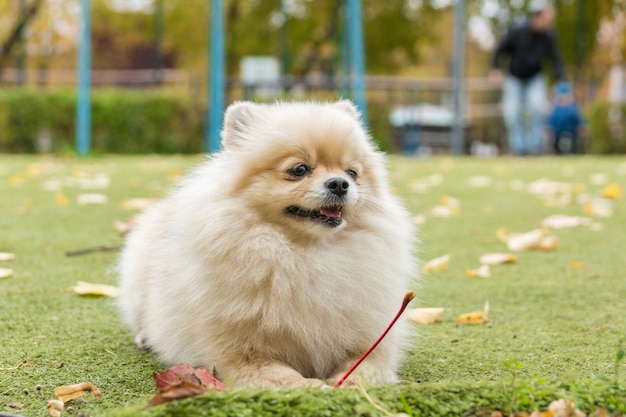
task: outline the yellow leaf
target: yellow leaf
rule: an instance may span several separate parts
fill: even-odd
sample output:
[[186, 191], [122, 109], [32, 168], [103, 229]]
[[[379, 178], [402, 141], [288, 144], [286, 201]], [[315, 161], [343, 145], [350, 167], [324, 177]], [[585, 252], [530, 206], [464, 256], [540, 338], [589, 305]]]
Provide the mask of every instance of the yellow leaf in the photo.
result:
[[455, 198], [450, 196], [444, 195], [445, 196], [441, 196], [439, 201], [441, 205], [446, 206], [452, 208], [459, 208], [460, 204], [459, 200]]
[[0, 252], [0, 261], [10, 261], [15, 259], [15, 254], [12, 253]]
[[483, 311], [477, 311], [469, 313], [462, 314], [457, 318], [456, 323], [457, 326], [467, 324], [483, 324], [488, 318], [489, 306], [489, 302], [486, 300]]
[[96, 284], [80, 281], [78, 281], [77, 286], [73, 287], [74, 292], [80, 295], [90, 295], [101, 296], [116, 297], [120, 295], [119, 289], [113, 286], [101, 284]]
[[471, 270], [467, 270], [465, 274], [469, 277], [473, 277], [488, 278], [490, 277], [490, 269], [489, 265], [485, 264], [486, 265], [480, 265], [482, 266], [477, 269]]
[[412, 309], [408, 309], [404, 316], [417, 324], [424, 325], [435, 323], [438, 320], [445, 310], [445, 308], [414, 308]]
[[57, 192], [55, 195], [55, 200], [57, 205], [61, 207], [67, 207], [69, 204], [69, 200], [65, 195], [65, 194], [61, 192]]
[[582, 262], [572, 261], [571, 261], [567, 264], [570, 269], [582, 269], [586, 267], [586, 264]]
[[13, 275], [13, 271], [12, 269], [4, 268], [0, 268], [0, 279], [8, 278], [12, 276]]
[[423, 265], [423, 270], [429, 272], [437, 272], [445, 270], [447, 268], [450, 257], [450, 255], [445, 255], [440, 257], [433, 259], [429, 261]]
[[99, 399], [103, 397], [99, 389], [94, 385], [90, 383], [81, 383], [77, 384], [57, 387], [54, 389], [54, 393], [57, 398], [64, 403], [65, 403], [75, 398], [83, 396], [88, 394]]
[[481, 264], [491, 265], [507, 263], [514, 263], [517, 261], [517, 257], [511, 254], [505, 253], [488, 253], [483, 255], [478, 259]]
[[621, 199], [623, 194], [620, 185], [616, 183], [611, 183], [606, 186], [605, 187], [603, 191], [603, 197], [609, 199], [615, 200], [617, 199]]

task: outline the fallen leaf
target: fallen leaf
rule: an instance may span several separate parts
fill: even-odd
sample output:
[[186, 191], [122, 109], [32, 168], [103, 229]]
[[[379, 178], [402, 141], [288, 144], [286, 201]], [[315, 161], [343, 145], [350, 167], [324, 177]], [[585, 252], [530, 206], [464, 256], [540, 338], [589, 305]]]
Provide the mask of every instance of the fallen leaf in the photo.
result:
[[74, 292], [80, 295], [106, 296], [111, 297], [118, 297], [120, 294], [120, 290], [113, 286], [102, 284], [95, 284], [82, 281], [78, 281], [76, 286], [73, 288]]
[[558, 242], [558, 238], [555, 236], [544, 236], [536, 246], [531, 249], [538, 250], [552, 250], [557, 247]]
[[459, 208], [460, 206], [460, 202], [459, 200], [455, 198], [450, 196], [445, 195], [440, 197], [439, 203], [444, 206], [446, 206], [452, 208]]
[[168, 387], [167, 390], [157, 393], [148, 403], [144, 408], [148, 408], [176, 400], [187, 398], [205, 393], [209, 390], [200, 384], [185, 380], [182, 380]]
[[567, 263], [567, 266], [571, 269], [582, 269], [586, 267], [586, 264], [582, 262], [572, 261], [571, 261]]
[[113, 221], [113, 229], [121, 235], [123, 236], [127, 234], [131, 230], [135, 223], [135, 218], [130, 219], [126, 221], [116, 220]]
[[469, 277], [473, 277], [488, 278], [490, 277], [490, 266], [486, 264], [482, 265], [477, 269], [469, 270], [466, 271], [466, 275]]
[[492, 184], [492, 180], [490, 177], [484, 176], [472, 176], [468, 178], [468, 184], [470, 187], [479, 188], [486, 188], [491, 186]]
[[577, 409], [575, 404], [572, 400], [560, 399], [552, 402], [548, 407], [548, 411], [554, 412], [553, 416], [574, 417], [586, 417], [586, 414], [580, 410]]
[[0, 279], [8, 278], [12, 276], [13, 275], [13, 271], [12, 269], [4, 268], [0, 268]]
[[217, 391], [224, 390], [224, 385], [212, 375], [212, 373], [205, 368], [195, 369], [189, 364], [177, 364], [163, 372], [153, 372], [153, 378], [156, 384], [157, 393], [145, 407], [146, 408], [172, 401], [202, 394], [210, 388]]
[[0, 261], [10, 261], [15, 259], [15, 254], [11, 253], [4, 252], [0, 252]]
[[458, 215], [460, 211], [458, 207], [453, 207], [442, 205], [437, 205], [432, 207], [428, 210], [428, 214], [433, 217], [442, 218], [447, 218]]
[[611, 183], [607, 185], [606, 185], [603, 191], [603, 197], [607, 199], [618, 200], [616, 199], [621, 199], [623, 195], [622, 190], [619, 184], [615, 183]]
[[542, 220], [542, 227], [553, 229], [568, 228], [574, 227], [585, 226], [591, 224], [591, 219], [587, 217], [578, 216], [558, 215], [552, 215]]
[[101, 400], [103, 397], [100, 391], [97, 387], [90, 383], [80, 383], [78, 384], [69, 385], [63, 386], [59, 386], [54, 389], [54, 393], [57, 398], [64, 403], [66, 403], [71, 400], [88, 394]]
[[608, 178], [606, 174], [602, 173], [594, 173], [590, 175], [590, 183], [594, 185], [604, 185], [608, 180]]
[[67, 207], [69, 204], [69, 200], [65, 194], [61, 192], [57, 192], [55, 195], [55, 199], [56, 203], [59, 207]]
[[445, 310], [445, 308], [414, 308], [409, 310], [405, 313], [405, 317], [417, 324], [424, 325], [435, 323], [441, 316]]
[[25, 405], [24, 403], [16, 402], [9, 402], [7, 405], [8, 407], [16, 409], [22, 409]]
[[103, 205], [108, 202], [108, 198], [106, 195], [94, 193], [87, 193], [78, 195], [77, 200], [78, 205]]
[[423, 270], [429, 272], [439, 272], [444, 270], [447, 268], [450, 257], [451, 256], [447, 254], [440, 257], [433, 259], [429, 261], [423, 265]]
[[50, 400], [47, 404], [47, 410], [50, 416], [55, 417], [61, 417], [61, 416], [63, 412], [64, 405], [63, 401], [57, 400]]
[[536, 229], [529, 232], [524, 233], [510, 236], [507, 242], [507, 248], [512, 251], [522, 251], [531, 249], [539, 245], [544, 235], [545, 231], [542, 229]]
[[477, 311], [469, 313], [462, 314], [458, 317], [456, 321], [456, 325], [458, 326], [466, 324], [483, 324], [488, 319], [489, 305], [488, 301], [486, 301], [484, 306], [483, 311]]
[[479, 259], [480, 264], [491, 265], [509, 263], [514, 263], [517, 261], [517, 257], [511, 254], [505, 253], [489, 253], [482, 255]]
[[138, 210], [140, 211], [145, 209], [151, 205], [156, 201], [150, 198], [133, 198], [126, 200], [122, 203], [122, 207], [127, 210]]
[[613, 207], [614, 201], [612, 200], [600, 198], [596, 198], [583, 203], [583, 209], [586, 214], [601, 217], [611, 217], [613, 214]]

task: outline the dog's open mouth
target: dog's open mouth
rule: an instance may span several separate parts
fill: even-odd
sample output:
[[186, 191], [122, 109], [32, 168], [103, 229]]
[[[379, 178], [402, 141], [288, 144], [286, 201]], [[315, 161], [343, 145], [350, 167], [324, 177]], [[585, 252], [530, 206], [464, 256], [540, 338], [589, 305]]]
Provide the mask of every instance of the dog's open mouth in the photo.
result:
[[306, 209], [296, 206], [290, 206], [285, 209], [287, 213], [296, 217], [303, 218], [308, 218], [313, 221], [318, 222], [329, 227], [335, 227], [342, 224], [342, 213], [341, 213], [343, 206], [335, 206], [323, 207], [318, 210], [312, 210]]

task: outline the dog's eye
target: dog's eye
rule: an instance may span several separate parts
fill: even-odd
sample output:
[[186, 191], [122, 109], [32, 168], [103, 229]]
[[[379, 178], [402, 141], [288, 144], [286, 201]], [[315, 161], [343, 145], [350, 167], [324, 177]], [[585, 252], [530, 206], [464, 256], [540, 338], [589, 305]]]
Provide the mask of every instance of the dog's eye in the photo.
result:
[[288, 173], [294, 177], [302, 177], [306, 175], [310, 172], [310, 168], [307, 165], [303, 164], [299, 164], [289, 169]]
[[355, 180], [357, 179], [357, 175], [358, 175], [356, 171], [352, 169], [349, 169], [345, 172], [349, 175]]

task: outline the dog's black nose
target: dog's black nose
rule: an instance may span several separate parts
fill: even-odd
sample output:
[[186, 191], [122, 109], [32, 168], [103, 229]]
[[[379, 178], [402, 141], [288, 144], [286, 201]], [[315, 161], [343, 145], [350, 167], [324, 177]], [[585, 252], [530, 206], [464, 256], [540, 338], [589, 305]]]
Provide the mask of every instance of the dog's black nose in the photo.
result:
[[349, 183], [346, 179], [340, 178], [331, 178], [324, 183], [328, 190], [337, 196], [340, 197], [344, 196], [347, 192], [349, 187]]

